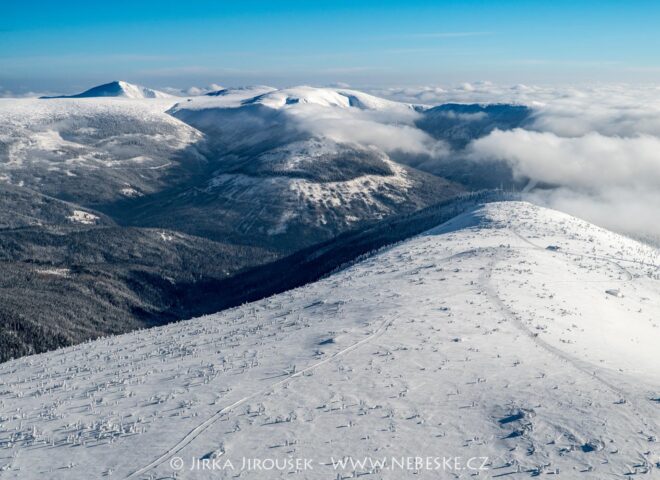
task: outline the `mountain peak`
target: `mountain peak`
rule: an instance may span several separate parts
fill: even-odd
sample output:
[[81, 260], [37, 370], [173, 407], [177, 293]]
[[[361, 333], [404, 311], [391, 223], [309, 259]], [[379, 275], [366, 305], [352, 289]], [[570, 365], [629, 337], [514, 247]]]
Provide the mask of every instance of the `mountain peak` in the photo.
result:
[[81, 93], [69, 95], [42, 97], [40, 98], [83, 98], [106, 97], [120, 97], [137, 99], [152, 98], [167, 98], [172, 96], [168, 94], [157, 90], [151, 89], [143, 86], [129, 83], [124, 81], [118, 80], [93, 87]]
[[409, 110], [409, 105], [384, 99], [365, 93], [353, 90], [322, 87], [315, 87], [305, 85], [272, 91], [263, 94], [246, 101], [246, 103], [256, 103], [272, 108], [277, 109], [296, 104], [308, 104], [324, 107], [353, 108], [363, 110], [386, 110], [390, 109]]

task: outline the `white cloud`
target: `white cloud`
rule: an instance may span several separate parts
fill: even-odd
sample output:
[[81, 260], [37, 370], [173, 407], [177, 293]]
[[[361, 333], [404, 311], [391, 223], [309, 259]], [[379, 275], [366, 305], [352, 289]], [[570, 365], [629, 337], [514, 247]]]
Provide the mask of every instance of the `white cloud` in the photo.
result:
[[0, 98], [32, 98], [51, 95], [55, 95], [57, 93], [49, 92], [42, 92], [28, 91], [18, 92], [6, 89], [2, 89], [0, 86]]
[[[460, 87], [441, 91], [438, 99], [444, 101], [521, 103], [533, 107], [534, 113], [530, 123], [523, 128], [506, 131], [497, 130], [471, 143], [467, 149], [468, 159], [483, 162], [498, 160], [508, 162], [517, 176], [557, 186], [553, 189], [532, 191], [529, 198], [550, 206], [582, 217], [605, 227], [646, 238], [660, 238], [657, 216], [660, 209], [660, 90], [657, 86], [635, 87], [624, 85], [613, 85], [585, 88], [540, 87], [521, 85], [510, 87], [481, 84], [473, 92]], [[430, 91], [425, 88], [419, 90], [418, 94]]]
[[660, 204], [660, 192], [653, 190], [629, 188], [611, 188], [589, 194], [578, 190], [566, 188], [559, 188], [550, 190], [539, 190], [526, 195], [530, 201], [556, 209], [580, 217], [607, 228], [625, 233], [654, 244], [660, 247], [660, 225], [657, 221]]
[[473, 141], [469, 148], [471, 157], [483, 160], [505, 160], [511, 165], [518, 176], [568, 187], [596, 191], [611, 187], [643, 187], [652, 188], [660, 186], [660, 138], [646, 135], [633, 137], [610, 137], [594, 132], [578, 137], [562, 137], [550, 132], [538, 132], [521, 129], [509, 131], [495, 131], [483, 138]]
[[205, 94], [211, 92], [221, 90], [225, 88], [220, 85], [215, 83], [211, 83], [211, 84], [205, 87], [201, 87], [193, 86], [183, 89], [170, 87], [164, 87], [159, 89], [165, 92], [177, 96], [197, 96]]
[[434, 139], [429, 135], [414, 126], [414, 121], [420, 115], [410, 109], [403, 109], [392, 111], [328, 108], [311, 105], [300, 104], [288, 110], [287, 114], [293, 122], [292, 127], [318, 137], [327, 138], [340, 143], [354, 143], [375, 146], [388, 153], [400, 153], [416, 155], [443, 156], [448, 154], [449, 148], [445, 143]]

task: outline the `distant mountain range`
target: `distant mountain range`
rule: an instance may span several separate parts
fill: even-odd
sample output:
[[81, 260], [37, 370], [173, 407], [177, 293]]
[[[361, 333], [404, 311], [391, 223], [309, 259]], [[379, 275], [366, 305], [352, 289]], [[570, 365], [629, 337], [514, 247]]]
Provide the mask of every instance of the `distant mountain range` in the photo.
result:
[[[495, 130], [523, 126], [532, 112], [524, 106], [448, 106], [432, 107], [390, 101], [349, 89], [301, 87], [280, 90], [264, 86], [225, 89], [194, 97], [174, 97], [162, 92], [119, 81], [89, 89], [81, 94], [43, 99], [0, 99], [0, 191], [0, 255], [6, 266], [0, 314], [6, 321], [0, 325], [1, 359], [75, 343], [95, 336], [120, 332], [207, 312], [189, 293], [199, 285], [215, 285], [245, 271], [332, 239], [345, 232], [361, 231], [388, 219], [400, 217], [448, 200], [471, 190], [517, 184], [506, 168], [475, 167], [468, 164], [460, 152], [469, 140]], [[454, 148], [440, 160], [436, 160], [437, 149]]]

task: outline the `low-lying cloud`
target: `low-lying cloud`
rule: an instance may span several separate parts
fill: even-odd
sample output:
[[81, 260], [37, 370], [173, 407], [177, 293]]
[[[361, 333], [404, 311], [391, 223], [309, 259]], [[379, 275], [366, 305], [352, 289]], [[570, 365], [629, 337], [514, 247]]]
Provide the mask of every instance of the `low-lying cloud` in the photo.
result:
[[[655, 87], [637, 88], [622, 86], [611, 86], [588, 90], [566, 89], [525, 89], [512, 96], [524, 99], [524, 103], [535, 108], [532, 118], [528, 126], [507, 131], [495, 130], [486, 136], [472, 141], [466, 149], [467, 156], [471, 161], [484, 162], [498, 160], [508, 163], [516, 176], [555, 186], [556, 188], [532, 191], [529, 195], [530, 199], [579, 216], [611, 229], [656, 241], [660, 238], [660, 226], [657, 221], [660, 204], [660, 89]], [[502, 93], [501, 88], [493, 96], [495, 101]]]
[[354, 143], [366, 146], [374, 146], [389, 154], [396, 153], [437, 157], [443, 157], [449, 154], [450, 150], [448, 145], [443, 141], [434, 139], [432, 136], [416, 127], [414, 123], [420, 115], [411, 109], [398, 109], [391, 111], [327, 108], [311, 105], [302, 105], [291, 109], [286, 113], [292, 121], [291, 127], [318, 137], [327, 138], [340, 143]]
[[531, 180], [530, 184], [541, 183], [555, 188], [537, 188], [527, 194], [531, 200], [581, 217], [605, 227], [660, 242], [660, 225], [657, 220], [660, 209], [660, 86], [603, 85], [584, 87], [567, 87], [522, 85], [504, 86], [483, 82], [453, 86], [432, 86], [382, 89], [374, 93], [397, 100], [423, 104], [460, 103], [508, 103], [526, 105], [533, 109], [532, 116], [523, 128], [496, 130], [471, 142], [464, 152], [452, 152], [470, 161], [486, 164], [495, 160], [506, 162], [518, 178]]
[[543, 182], [586, 191], [599, 192], [612, 188], [657, 188], [660, 184], [660, 138], [647, 135], [632, 137], [607, 136], [594, 132], [578, 137], [562, 137], [550, 132], [539, 132], [522, 129], [516, 129], [508, 131], [494, 131], [490, 135], [473, 141], [469, 147], [471, 157], [480, 160], [504, 160], [512, 166], [516, 175]]

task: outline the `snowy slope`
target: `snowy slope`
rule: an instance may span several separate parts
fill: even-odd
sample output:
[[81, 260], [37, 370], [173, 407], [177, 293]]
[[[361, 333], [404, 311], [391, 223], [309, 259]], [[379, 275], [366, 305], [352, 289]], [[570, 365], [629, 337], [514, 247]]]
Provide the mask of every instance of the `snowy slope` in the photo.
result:
[[161, 179], [182, 166], [200, 161], [194, 145], [202, 140], [202, 134], [165, 113], [173, 102], [166, 99], [137, 100], [122, 98], [83, 98], [79, 99], [0, 99], [0, 114], [3, 118], [0, 133], [0, 181], [31, 188], [57, 197], [96, 203], [149, 193], [163, 184]]
[[185, 229], [192, 234], [244, 243], [248, 241], [289, 252], [333, 237], [350, 228], [357, 228], [393, 215], [408, 213], [452, 197], [461, 192], [460, 186], [398, 164], [378, 149], [338, 143], [326, 140], [311, 139], [306, 141], [293, 141], [282, 146], [244, 156], [229, 156], [218, 162], [218, 167], [203, 184], [150, 204], [143, 210], [133, 210], [135, 224], [182, 228], [181, 218], [186, 220]]
[[156, 90], [122, 81], [114, 81], [109, 83], [93, 87], [81, 93], [72, 95], [66, 95], [51, 97], [41, 97], [45, 99], [52, 98], [82, 98], [105, 97], [122, 97], [134, 99], [168, 98], [172, 98], [172, 95]]
[[[659, 350], [660, 278], [658, 251], [561, 213], [523, 203], [505, 202], [486, 205], [417, 237], [383, 251], [317, 283], [212, 316], [112, 338], [0, 365], [0, 478], [5, 479], [174, 478], [173, 467], [184, 466], [176, 478], [384, 478], [525, 478], [543, 473], [556, 473], [552, 478], [609, 479], [644, 473], [655, 479], [660, 452], [657, 441], [660, 392]], [[308, 459], [310, 468], [293, 471], [241, 471], [242, 457], [262, 459]], [[391, 458], [412, 457], [461, 457], [438, 470], [433, 462], [415, 472]], [[386, 458], [385, 467], [334, 465], [332, 461], [347, 456], [354, 460]], [[225, 470], [196, 470], [193, 458], [221, 458]], [[471, 470], [453, 470], [475, 456]]]

